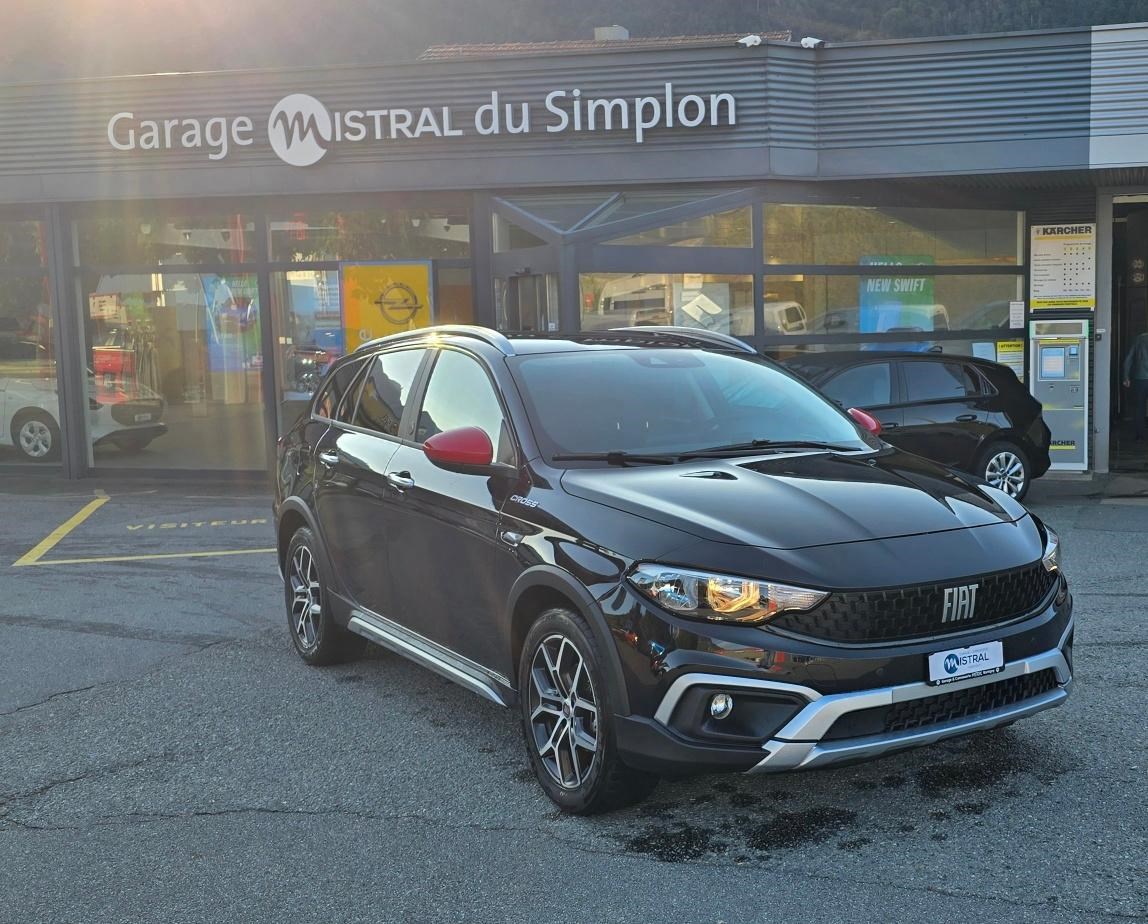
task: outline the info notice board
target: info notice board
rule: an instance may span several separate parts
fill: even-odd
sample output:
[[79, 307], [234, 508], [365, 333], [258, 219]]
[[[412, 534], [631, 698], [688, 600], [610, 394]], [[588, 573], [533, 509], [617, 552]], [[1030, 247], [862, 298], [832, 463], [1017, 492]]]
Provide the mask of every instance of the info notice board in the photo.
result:
[[1096, 225], [1092, 223], [1057, 224], [1035, 225], [1031, 227], [1030, 269], [1030, 310], [1059, 309], [1093, 310], [1096, 304], [1095, 254], [1096, 250]]

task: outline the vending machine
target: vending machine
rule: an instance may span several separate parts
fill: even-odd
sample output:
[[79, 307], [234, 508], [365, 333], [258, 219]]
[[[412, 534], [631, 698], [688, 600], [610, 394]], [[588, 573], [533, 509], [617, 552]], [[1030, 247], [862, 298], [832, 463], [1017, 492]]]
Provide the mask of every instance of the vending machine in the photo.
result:
[[1043, 417], [1051, 431], [1050, 457], [1052, 470], [1083, 471], [1088, 468], [1089, 431], [1088, 420], [1089, 398], [1089, 342], [1091, 321], [1085, 319], [1030, 320], [1030, 371], [1029, 380], [1032, 393], [1043, 405]]

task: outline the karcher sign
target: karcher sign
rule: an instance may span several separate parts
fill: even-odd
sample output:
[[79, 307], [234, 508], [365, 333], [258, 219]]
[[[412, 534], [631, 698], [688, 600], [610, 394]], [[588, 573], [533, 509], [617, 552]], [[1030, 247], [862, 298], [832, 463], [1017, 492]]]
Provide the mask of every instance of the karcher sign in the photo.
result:
[[[428, 137], [445, 138], [476, 136], [625, 132], [635, 144], [643, 144], [650, 133], [663, 129], [697, 129], [737, 125], [736, 99], [732, 93], [680, 94], [669, 81], [654, 95], [627, 97], [587, 96], [578, 88], [552, 90], [537, 101], [509, 101], [495, 90], [488, 101], [462, 115], [451, 107], [331, 109], [310, 94], [288, 94], [273, 107], [267, 119], [267, 139], [277, 156], [289, 165], [303, 167], [318, 163], [332, 148], [344, 144], [396, 142]], [[124, 110], [113, 115], [107, 123], [107, 142], [118, 151], [201, 151], [212, 161], [222, 160], [237, 149], [255, 145], [258, 120], [249, 116], [200, 118], [192, 117], [159, 118]]]

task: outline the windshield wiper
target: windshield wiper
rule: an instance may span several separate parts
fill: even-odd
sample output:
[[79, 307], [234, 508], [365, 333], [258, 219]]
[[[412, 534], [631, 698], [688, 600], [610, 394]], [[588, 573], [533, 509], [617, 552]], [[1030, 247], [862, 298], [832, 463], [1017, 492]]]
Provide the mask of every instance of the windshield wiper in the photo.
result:
[[691, 459], [750, 453], [761, 451], [782, 451], [790, 449], [816, 449], [830, 451], [856, 451], [860, 447], [815, 441], [796, 441], [758, 439], [750, 441], [701, 449], [682, 454], [678, 458], [683, 461]]
[[610, 451], [593, 453], [563, 453], [552, 456], [553, 461], [603, 461], [611, 465], [620, 466], [647, 464], [672, 464], [679, 461], [678, 456], [633, 453], [622, 451]]

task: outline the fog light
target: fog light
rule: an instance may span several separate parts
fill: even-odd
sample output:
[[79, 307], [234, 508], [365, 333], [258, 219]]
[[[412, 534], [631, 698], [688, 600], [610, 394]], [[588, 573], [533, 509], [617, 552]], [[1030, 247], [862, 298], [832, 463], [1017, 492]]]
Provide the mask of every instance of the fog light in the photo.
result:
[[725, 693], [717, 693], [712, 697], [709, 707], [710, 714], [714, 719], [721, 720], [729, 716], [732, 711], [734, 705], [732, 697]]

